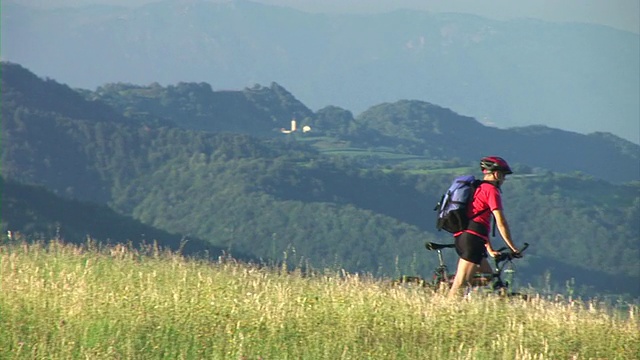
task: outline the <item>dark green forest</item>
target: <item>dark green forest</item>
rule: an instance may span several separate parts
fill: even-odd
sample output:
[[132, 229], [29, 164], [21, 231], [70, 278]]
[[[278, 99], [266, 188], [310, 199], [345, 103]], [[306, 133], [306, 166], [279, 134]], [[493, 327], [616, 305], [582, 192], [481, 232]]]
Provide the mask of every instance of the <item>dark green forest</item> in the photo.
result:
[[[94, 91], [76, 90], [48, 79], [41, 79], [18, 65], [2, 63], [2, 229], [42, 237], [61, 236], [70, 241], [81, 242], [89, 236], [104, 241], [149, 241], [156, 238], [168, 247], [178, 247], [181, 239], [190, 239], [191, 253], [203, 248], [212, 253], [224, 251], [241, 258], [273, 263], [285, 260], [314, 268], [337, 267], [386, 277], [414, 271], [426, 275], [435, 267], [437, 258], [423, 249], [426, 241], [448, 242], [450, 235], [435, 231], [434, 205], [454, 175], [478, 172], [474, 160], [492, 150], [514, 162], [518, 171], [503, 187], [505, 207], [516, 243], [531, 243], [528, 255], [517, 263], [521, 282], [562, 292], [569, 281], [577, 294], [588, 296], [611, 294], [640, 297], [640, 189], [639, 174], [626, 171], [638, 165], [639, 147], [609, 134], [580, 135], [547, 128], [494, 129], [429, 103], [410, 101], [379, 105], [356, 117], [344, 109], [330, 106], [313, 113], [277, 84], [238, 91], [216, 92], [207, 84], [180, 84], [168, 87], [109, 84]], [[594, 160], [593, 143], [614, 163], [583, 170], [582, 166]], [[279, 130], [294, 119], [313, 128], [309, 133], [282, 134]], [[488, 136], [495, 137], [502, 148], [473, 148]], [[557, 150], [551, 160], [547, 155], [528, 163], [533, 148], [540, 152]], [[575, 151], [561, 151], [570, 137]]]

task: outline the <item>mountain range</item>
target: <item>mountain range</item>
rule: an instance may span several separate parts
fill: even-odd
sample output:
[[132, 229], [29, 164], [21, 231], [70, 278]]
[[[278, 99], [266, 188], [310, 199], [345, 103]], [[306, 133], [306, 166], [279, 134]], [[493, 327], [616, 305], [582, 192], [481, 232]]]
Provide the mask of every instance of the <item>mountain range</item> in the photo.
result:
[[[640, 183], [637, 176], [608, 176], [602, 167], [592, 167], [589, 174], [576, 169], [594, 157], [588, 146], [603, 148], [621, 169], [637, 164], [638, 145], [609, 134], [582, 135], [545, 127], [514, 129], [495, 135], [495, 129], [434, 104], [412, 100], [376, 105], [354, 118], [349, 111], [332, 105], [313, 113], [278, 83], [233, 91], [213, 91], [207, 83], [181, 83], [165, 87], [158, 85], [105, 84], [95, 91], [74, 89], [51, 79], [41, 78], [19, 64], [2, 63], [2, 222], [2, 231], [20, 232], [32, 238], [61, 237], [66, 241], [83, 242], [89, 237], [102, 241], [139, 243], [154, 240], [177, 250], [180, 238], [192, 241], [188, 252], [206, 249], [215, 255], [224, 252], [261, 262], [290, 262], [293, 267], [337, 268], [383, 276], [411, 273], [428, 274], [437, 260], [423, 249], [426, 241], [447, 242], [449, 235], [435, 231], [432, 208], [454, 175], [477, 172], [477, 159], [449, 157], [458, 144], [486, 140], [484, 134], [503, 137], [523, 135], [508, 148], [512, 157], [525, 159], [535, 143], [547, 149], [562, 149], [567, 135], [573, 137], [576, 149], [555, 155], [554, 170], [537, 163], [514, 162], [516, 172], [502, 188], [516, 243], [532, 243], [525, 259], [518, 262], [522, 281], [545, 291], [562, 292], [570, 282], [574, 294], [589, 296], [612, 294], [636, 297], [640, 294], [640, 269], [637, 264], [640, 248], [633, 240], [640, 238]], [[284, 133], [281, 128], [288, 125], [294, 112], [301, 125], [311, 126], [311, 131]], [[453, 262], [455, 254], [445, 254]]]
[[[532, 167], [564, 172], [576, 171], [617, 183], [640, 180], [640, 146], [610, 134], [600, 133], [585, 135], [539, 125], [508, 129], [500, 129], [484, 125], [475, 119], [460, 115], [453, 111], [424, 101], [406, 100], [375, 105], [356, 117], [348, 110], [333, 106], [329, 106], [314, 112], [283, 87], [274, 82], [268, 87], [257, 85], [237, 91], [214, 91], [208, 83], [181, 83], [164, 87], [156, 83], [148, 86], [125, 84], [106, 84], [93, 91], [84, 91], [85, 96], [92, 103], [82, 102], [79, 107], [95, 107], [97, 113], [93, 117], [97, 119], [107, 118], [122, 121], [123, 114], [148, 121], [162, 121], [184, 129], [213, 132], [241, 133], [268, 138], [282, 138], [281, 127], [288, 127], [292, 117], [301, 125], [310, 125], [315, 135], [329, 135], [358, 148], [387, 148], [407, 155], [446, 160], [455, 158], [465, 163], [475, 163], [479, 154], [499, 153], [513, 162]], [[45, 111], [55, 111], [69, 101], [66, 97], [81, 97], [72, 89], [68, 88], [62, 99], [50, 97], [38, 106], [49, 104]], [[11, 82], [16, 75], [38, 81], [35, 74], [28, 75], [10, 66], [5, 66], [5, 82]], [[38, 94], [31, 93], [37, 88], [31, 87], [20, 97], [38, 99]], [[12, 83], [12, 87], [19, 91], [21, 85]], [[61, 96], [63, 92], [56, 92], [55, 96]], [[12, 95], [4, 97], [9, 100]]]
[[608, 132], [638, 144], [640, 140], [640, 67], [640, 35], [603, 26], [572, 23], [559, 24], [532, 20], [497, 21], [469, 15], [401, 10], [379, 14], [320, 14], [238, 0], [222, 3], [203, 1], [161, 1], [133, 8], [94, 5], [76, 8], [38, 10], [22, 6], [15, 0], [2, 1], [2, 57], [75, 87], [92, 89], [107, 83], [122, 82], [147, 85], [156, 82], [167, 85], [182, 82], [206, 82], [216, 89], [236, 89], [274, 82], [283, 85], [314, 110], [333, 105], [358, 114], [377, 104], [408, 100], [430, 102], [503, 129], [537, 124], [585, 134]]

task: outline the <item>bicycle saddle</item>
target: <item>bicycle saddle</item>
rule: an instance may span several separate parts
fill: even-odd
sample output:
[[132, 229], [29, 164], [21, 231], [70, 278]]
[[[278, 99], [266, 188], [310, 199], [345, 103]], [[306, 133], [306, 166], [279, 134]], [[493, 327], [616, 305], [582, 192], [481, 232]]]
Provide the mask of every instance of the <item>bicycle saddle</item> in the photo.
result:
[[442, 244], [431, 242], [427, 242], [425, 245], [425, 247], [429, 250], [438, 250], [446, 248], [453, 248], [456, 246], [453, 244]]

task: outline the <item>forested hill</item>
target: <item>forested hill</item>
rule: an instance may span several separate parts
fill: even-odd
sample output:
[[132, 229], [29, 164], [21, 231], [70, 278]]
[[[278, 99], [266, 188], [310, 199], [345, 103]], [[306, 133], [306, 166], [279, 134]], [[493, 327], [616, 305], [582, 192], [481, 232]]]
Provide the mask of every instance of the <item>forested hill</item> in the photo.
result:
[[[120, 121], [122, 117], [155, 123], [161, 122], [192, 130], [241, 133], [265, 137], [281, 137], [280, 128], [289, 127], [291, 119], [297, 119], [299, 126], [310, 125], [313, 129], [312, 135], [328, 135], [347, 142], [354, 147], [391, 149], [396, 152], [443, 160], [456, 158], [465, 163], [475, 162], [479, 153], [500, 153], [514, 162], [561, 172], [579, 171], [614, 182], [622, 182], [640, 179], [640, 146], [609, 134], [584, 135], [541, 126], [533, 126], [504, 130], [483, 125], [472, 118], [461, 116], [450, 110], [421, 101], [402, 101], [374, 106], [355, 118], [346, 110], [329, 106], [314, 113], [276, 82], [269, 87], [256, 86], [239, 91], [214, 91], [207, 83], [183, 83], [165, 87], [155, 84], [144, 86], [125, 84], [109, 84], [98, 88], [95, 92], [81, 91], [85, 99], [67, 87], [51, 80], [39, 81], [35, 75], [16, 64], [3, 63], [4, 101], [11, 105], [17, 97], [35, 102], [26, 106], [44, 111], [53, 111], [70, 116], [79, 117], [61, 108], [73, 104], [69, 109], [79, 109], [85, 118], [97, 120], [108, 118], [113, 121]], [[46, 93], [52, 94], [38, 100]]]
[[[430, 273], [437, 260], [423, 249], [424, 241], [447, 241], [449, 235], [435, 232], [432, 208], [454, 174], [476, 171], [461, 161], [450, 161], [458, 167], [447, 167], [447, 159], [422, 156], [420, 168], [401, 161], [397, 166], [379, 166], [379, 159], [356, 156], [335, 156], [320, 144], [358, 143], [374, 137], [360, 139], [364, 130], [383, 135], [381, 127], [363, 119], [348, 119], [348, 112], [330, 107], [301, 119], [319, 131], [322, 124], [337, 124], [313, 140], [302, 133], [281, 134], [267, 117], [252, 120], [267, 123], [259, 137], [234, 133], [230, 129], [213, 132], [181, 128], [188, 122], [172, 116], [182, 110], [167, 107], [155, 116], [156, 97], [148, 96], [146, 112], [127, 105], [128, 112], [115, 105], [113, 99], [127, 99], [132, 105], [131, 96], [108, 97], [84, 90], [81, 98], [72, 94], [67, 87], [51, 81], [33, 82], [36, 88], [15, 86], [3, 76], [6, 71], [29, 72], [16, 65], [3, 64], [2, 93], [2, 174], [8, 181], [42, 185], [59, 196], [109, 205], [115, 212], [167, 232], [202, 239], [213, 246], [267, 261], [289, 261], [323, 267], [341, 266], [349, 271], [364, 271], [387, 276], [409, 272]], [[537, 285], [563, 290], [567, 280], [575, 279], [577, 294], [609, 293], [639, 295], [640, 273], [637, 263], [640, 250], [628, 240], [640, 238], [640, 183], [614, 184], [568, 170], [568, 174], [545, 170], [511, 178], [504, 187], [505, 202], [517, 244], [532, 243], [530, 254], [520, 262], [521, 280]], [[266, 114], [270, 108], [305, 110], [277, 85], [261, 89], [260, 106]], [[8, 210], [3, 203], [3, 230], [52, 229], [38, 226], [39, 217], [21, 224], [4, 215]], [[66, 101], [63, 109], [40, 105], [30, 94]], [[115, 120], [96, 117], [91, 105], [111, 107]], [[63, 232], [74, 217], [62, 219], [64, 210], [47, 218], [48, 223], [60, 222]], [[373, 143], [365, 152], [381, 154]], [[115, 219], [113, 228], [121, 227], [124, 219]], [[190, 88], [207, 89], [202, 85], [183, 84]], [[400, 146], [407, 147], [410, 141], [402, 140]], [[232, 116], [219, 123], [233, 122]], [[273, 105], [264, 99], [269, 97], [275, 100]], [[156, 87], [162, 94], [168, 88]], [[107, 234], [111, 240], [124, 240]], [[401, 119], [421, 118], [413, 115]]]
[[[121, 215], [104, 205], [62, 198], [39, 186], [25, 185], [0, 177], [0, 188], [2, 192], [2, 230], [6, 233], [7, 229], [12, 232], [11, 237], [18, 240], [22, 237], [47, 242], [55, 238], [81, 245], [86, 245], [92, 240], [96, 246], [99, 242], [112, 244], [123, 243], [138, 249], [150, 245], [156, 245], [163, 249], [169, 249], [187, 256], [205, 257], [216, 259], [225, 255], [225, 249], [214, 246], [210, 243], [197, 238], [189, 238], [179, 234], [173, 234], [144, 224], [127, 216]], [[238, 252], [233, 257], [246, 261], [255, 261], [257, 260]]]
[[404, 100], [391, 104], [381, 104], [366, 111], [356, 119], [361, 135], [358, 139], [361, 146], [401, 146], [414, 154], [427, 154], [432, 157], [441, 158], [457, 157], [466, 162], [474, 162], [479, 154], [501, 154], [512, 162], [563, 172], [578, 171], [615, 182], [640, 180], [640, 146], [610, 134], [598, 133], [587, 135], [564, 131], [539, 125], [504, 130], [483, 125], [472, 118], [461, 116], [448, 109], [424, 102]]
[[[86, 112], [85, 117], [99, 119], [110, 116], [115, 121], [123, 115], [130, 119], [146, 123], [163, 123], [186, 129], [219, 132], [242, 133], [261, 137], [282, 138], [281, 128], [289, 128], [291, 119], [297, 120], [298, 128], [308, 124], [314, 130], [305, 136], [312, 141], [326, 135], [350, 148], [377, 149], [434, 160], [449, 160], [454, 158], [465, 164], [474, 164], [480, 154], [501, 154], [513, 163], [560, 172], [581, 172], [616, 183], [640, 180], [640, 146], [610, 134], [600, 133], [585, 135], [542, 126], [532, 126], [505, 130], [483, 125], [475, 119], [459, 115], [452, 111], [427, 102], [406, 100], [374, 106], [355, 118], [349, 111], [332, 106], [325, 107], [314, 113], [280, 85], [273, 83], [268, 88], [259, 85], [239, 91], [215, 91], [207, 83], [180, 83], [165, 87], [155, 84], [144, 86], [125, 84], [107, 84], [94, 91], [81, 91], [87, 100], [81, 101], [64, 86], [59, 84], [60, 91], [53, 91], [56, 97], [46, 100], [51, 103], [75, 103], [78, 108], [96, 106], [99, 116]], [[44, 91], [38, 86], [25, 88], [24, 83], [33, 81], [33, 74], [18, 65], [3, 63], [4, 98], [11, 103], [14, 97], [36, 98]], [[118, 111], [118, 115], [113, 115], [111, 109], [103, 110], [106, 103]], [[52, 85], [50, 80], [42, 83], [43, 87]]]
[[212, 132], [226, 132], [243, 133], [259, 136], [273, 136], [283, 127], [289, 127], [291, 119], [308, 119], [314, 116], [313, 112], [280, 85], [273, 83], [268, 87], [256, 85], [243, 91], [213, 91], [210, 85], [205, 83], [180, 83], [174, 86], [163, 87], [157, 84], [146, 86], [138, 86], [127, 84], [108, 84], [100, 87], [94, 92], [84, 92], [87, 98], [107, 103], [127, 116], [134, 118], [149, 120], [163, 119], [179, 127], [194, 130], [202, 130]]

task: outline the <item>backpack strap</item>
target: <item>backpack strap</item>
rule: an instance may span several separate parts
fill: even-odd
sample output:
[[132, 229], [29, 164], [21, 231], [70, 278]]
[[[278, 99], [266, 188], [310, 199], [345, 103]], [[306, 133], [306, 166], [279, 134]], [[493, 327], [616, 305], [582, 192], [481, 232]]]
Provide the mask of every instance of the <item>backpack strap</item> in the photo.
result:
[[[494, 183], [489, 181], [483, 180], [475, 180], [471, 185], [473, 189], [473, 194], [470, 198], [469, 200], [469, 204], [471, 204], [472, 203], [475, 196], [475, 192], [478, 187], [483, 183], [488, 183], [493, 185], [497, 187]], [[469, 216], [469, 220], [472, 220], [488, 211], [489, 211], [489, 209], [485, 209], [485, 210], [479, 212], [470, 217]]]

